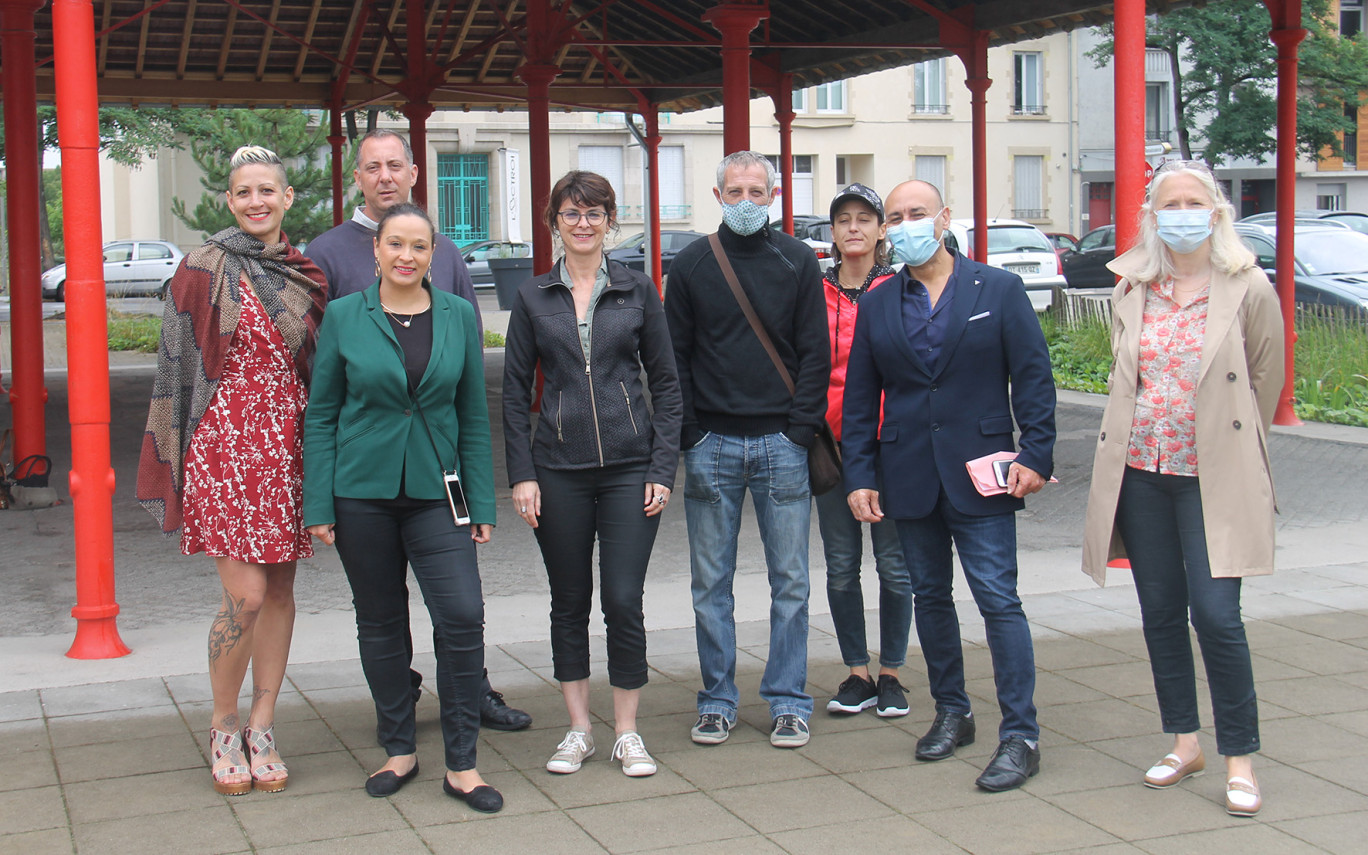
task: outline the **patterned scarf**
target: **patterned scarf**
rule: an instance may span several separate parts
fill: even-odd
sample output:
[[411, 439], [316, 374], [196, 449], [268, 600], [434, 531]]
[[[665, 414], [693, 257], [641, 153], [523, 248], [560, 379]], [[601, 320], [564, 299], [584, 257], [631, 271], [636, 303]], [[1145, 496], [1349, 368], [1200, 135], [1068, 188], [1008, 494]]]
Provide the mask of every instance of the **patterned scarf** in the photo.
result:
[[184, 459], [196, 427], [213, 401], [229, 347], [241, 313], [241, 282], [245, 276], [290, 351], [302, 381], [308, 384], [317, 331], [326, 303], [327, 286], [322, 272], [281, 234], [281, 242], [268, 245], [235, 227], [214, 234], [205, 245], [185, 256], [172, 281], [165, 303], [157, 370], [139, 464], [137, 499], [158, 520], [164, 534], [172, 534], [181, 528]]

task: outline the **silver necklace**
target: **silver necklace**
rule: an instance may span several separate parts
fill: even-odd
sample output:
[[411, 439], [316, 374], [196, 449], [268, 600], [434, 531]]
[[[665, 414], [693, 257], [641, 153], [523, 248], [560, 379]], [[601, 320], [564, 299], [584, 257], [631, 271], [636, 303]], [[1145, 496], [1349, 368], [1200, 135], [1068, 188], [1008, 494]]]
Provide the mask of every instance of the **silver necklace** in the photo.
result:
[[402, 320], [395, 312], [391, 310], [381, 302], [380, 305], [385, 313], [406, 329], [410, 327], [415, 316], [427, 310], [427, 308], [409, 314], [407, 320]]

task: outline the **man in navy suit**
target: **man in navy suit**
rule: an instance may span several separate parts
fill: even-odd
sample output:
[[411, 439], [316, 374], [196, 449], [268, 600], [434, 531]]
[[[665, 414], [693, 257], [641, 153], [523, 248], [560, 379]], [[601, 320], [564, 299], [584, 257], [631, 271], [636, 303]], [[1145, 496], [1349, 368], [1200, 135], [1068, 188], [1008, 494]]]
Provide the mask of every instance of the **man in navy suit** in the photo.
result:
[[[905, 267], [891, 281], [862, 298], [850, 355], [843, 414], [845, 487], [853, 514], [865, 523], [894, 518], [912, 577], [916, 626], [938, 715], [916, 747], [916, 758], [929, 761], [951, 757], [957, 747], [974, 742], [975, 725], [967, 695], [958, 620], [952, 594], [952, 541], [986, 627], [1001, 714], [1000, 746], [976, 783], [987, 791], [1004, 791], [1020, 786], [1039, 770], [1038, 725], [1033, 701], [1035, 670], [1030, 630], [1017, 593], [1015, 512], [1024, 506], [1023, 497], [1040, 489], [1051, 474], [1055, 436], [1055, 394], [1047, 344], [1019, 276], [977, 263], [946, 248], [941, 241], [951, 215], [935, 185], [911, 180], [896, 187], [885, 199], [889, 241]], [[1008, 472], [1006, 494], [982, 496], [972, 484], [965, 463], [998, 451], [1019, 451]], [[876, 467], [881, 467], [885, 492], [876, 492]], [[1013, 421], [1020, 430], [1018, 447], [1013, 444]]]

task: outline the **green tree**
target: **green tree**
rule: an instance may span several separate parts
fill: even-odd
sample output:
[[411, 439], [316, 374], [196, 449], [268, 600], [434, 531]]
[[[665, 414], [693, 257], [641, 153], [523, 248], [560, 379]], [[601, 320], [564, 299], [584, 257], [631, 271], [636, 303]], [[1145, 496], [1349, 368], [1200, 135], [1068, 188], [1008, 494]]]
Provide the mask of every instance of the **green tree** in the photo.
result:
[[[1276, 49], [1269, 40], [1271, 20], [1262, 0], [1219, 0], [1205, 6], [1184, 8], [1147, 18], [1147, 46], [1167, 53], [1175, 79], [1172, 93], [1179, 144], [1183, 158], [1191, 158], [1196, 147], [1212, 165], [1239, 158], [1261, 159], [1276, 152]], [[1368, 44], [1363, 33], [1341, 39], [1331, 19], [1328, 0], [1306, 0], [1303, 6], [1303, 25], [1309, 33], [1299, 52], [1298, 149], [1304, 156], [1341, 155], [1341, 133], [1352, 128], [1344, 108], [1360, 106], [1368, 89]], [[1099, 67], [1109, 62], [1113, 52], [1112, 32], [1108, 26], [1105, 41], [1088, 54]]]
[[42, 170], [42, 194], [46, 200], [46, 215], [51, 251], [56, 258], [64, 258], [64, 245], [62, 215], [61, 174], [60, 167]]
[[240, 146], [250, 144], [264, 145], [277, 153], [284, 162], [295, 194], [293, 205], [286, 216], [284, 227], [293, 244], [309, 241], [332, 226], [331, 179], [325, 161], [327, 126], [315, 120], [316, 114], [287, 109], [221, 109], [200, 113], [190, 141], [191, 155], [204, 174], [200, 181], [205, 191], [192, 209], [179, 197], [172, 198], [172, 212], [189, 227], [200, 231], [206, 237], [235, 224], [235, 220], [227, 208], [224, 195], [229, 176], [229, 156]]

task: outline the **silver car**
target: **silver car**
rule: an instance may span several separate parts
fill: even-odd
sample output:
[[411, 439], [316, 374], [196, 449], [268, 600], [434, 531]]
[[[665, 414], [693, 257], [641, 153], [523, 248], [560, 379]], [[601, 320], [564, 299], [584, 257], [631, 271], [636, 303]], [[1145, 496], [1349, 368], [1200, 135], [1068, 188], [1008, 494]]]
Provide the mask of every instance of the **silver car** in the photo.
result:
[[[122, 240], [105, 244], [103, 251], [103, 272], [107, 296], [163, 295], [184, 253], [174, 244], [164, 241], [140, 240]], [[60, 264], [43, 273], [41, 280], [42, 298], [64, 302], [67, 268], [65, 264]]]

